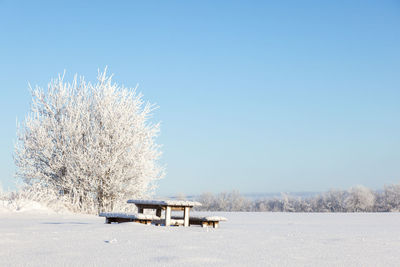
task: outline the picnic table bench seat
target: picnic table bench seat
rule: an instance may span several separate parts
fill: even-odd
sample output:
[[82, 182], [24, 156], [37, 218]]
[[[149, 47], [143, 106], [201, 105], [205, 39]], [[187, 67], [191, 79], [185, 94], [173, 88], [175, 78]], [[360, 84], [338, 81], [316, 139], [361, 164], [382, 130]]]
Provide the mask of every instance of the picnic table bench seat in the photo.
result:
[[[203, 227], [211, 226], [214, 228], [218, 228], [219, 226], [219, 222], [222, 221], [226, 221], [228, 220], [224, 217], [218, 216], [190, 216], [189, 219], [189, 225], [199, 225]], [[173, 223], [175, 223], [175, 225], [181, 225], [183, 222], [183, 218], [178, 216], [174, 216], [171, 218]]]
[[148, 214], [134, 213], [100, 213], [99, 216], [101, 217], [105, 217], [106, 219], [105, 223], [109, 224], [113, 222], [121, 223], [122, 222], [137, 222], [145, 224], [151, 224], [152, 221], [156, 220], [160, 220], [160, 217], [159, 217], [155, 215]]

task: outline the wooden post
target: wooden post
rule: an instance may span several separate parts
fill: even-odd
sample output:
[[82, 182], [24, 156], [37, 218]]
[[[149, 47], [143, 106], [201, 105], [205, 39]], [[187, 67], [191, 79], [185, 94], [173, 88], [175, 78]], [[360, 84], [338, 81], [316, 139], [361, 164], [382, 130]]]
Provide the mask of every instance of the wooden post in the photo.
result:
[[184, 227], [188, 227], [189, 225], [189, 212], [190, 208], [189, 207], [185, 207], [184, 210]]
[[165, 212], [165, 226], [170, 226], [171, 222], [171, 207], [169, 206], [167, 206]]
[[156, 211], [156, 216], [161, 217], [161, 210], [162, 212], [161, 208], [158, 208]]

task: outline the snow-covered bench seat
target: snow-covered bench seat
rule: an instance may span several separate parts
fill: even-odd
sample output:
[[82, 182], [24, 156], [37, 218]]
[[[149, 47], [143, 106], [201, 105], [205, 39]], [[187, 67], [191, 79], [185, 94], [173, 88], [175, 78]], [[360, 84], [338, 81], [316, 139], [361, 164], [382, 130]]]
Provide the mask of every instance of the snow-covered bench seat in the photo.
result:
[[[222, 221], [226, 221], [228, 220], [224, 217], [218, 216], [190, 216], [189, 219], [189, 225], [200, 225], [203, 227], [211, 226], [214, 228], [218, 228], [219, 226], [219, 222]], [[184, 218], [180, 217], [173, 216], [172, 219], [174, 221], [177, 223], [182, 222], [183, 224], [183, 219]]]
[[100, 213], [99, 216], [101, 217], [105, 217], [106, 219], [105, 223], [109, 224], [113, 222], [121, 223], [124, 222], [137, 222], [145, 224], [151, 224], [152, 221], [156, 220], [160, 220], [160, 217], [156, 216], [156, 215], [136, 213]]
[[213, 226], [213, 228], [218, 228], [219, 226], [219, 222], [222, 221], [226, 221], [228, 220], [224, 217], [218, 216], [191, 216], [189, 219], [189, 224], [192, 225], [201, 225], [202, 227]]

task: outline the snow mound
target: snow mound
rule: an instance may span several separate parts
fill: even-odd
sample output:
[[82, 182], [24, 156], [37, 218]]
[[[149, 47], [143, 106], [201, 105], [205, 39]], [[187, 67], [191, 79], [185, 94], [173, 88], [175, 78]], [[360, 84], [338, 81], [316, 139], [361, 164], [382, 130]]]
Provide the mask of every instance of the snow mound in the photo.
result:
[[5, 201], [4, 200], [0, 202], [0, 212], [22, 212], [35, 213], [48, 214], [57, 213], [57, 211], [46, 206], [36, 201], [28, 200], [20, 200], [15, 202]]

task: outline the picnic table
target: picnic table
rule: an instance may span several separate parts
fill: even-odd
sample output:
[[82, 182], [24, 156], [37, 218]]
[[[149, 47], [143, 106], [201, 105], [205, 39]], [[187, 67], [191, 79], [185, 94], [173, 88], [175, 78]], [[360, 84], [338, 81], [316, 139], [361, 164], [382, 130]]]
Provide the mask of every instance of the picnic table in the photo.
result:
[[135, 204], [138, 209], [138, 214], [143, 214], [145, 209], [156, 210], [156, 216], [161, 217], [162, 210], [166, 211], [165, 212], [165, 217], [164, 222], [165, 226], [171, 226], [171, 214], [172, 210], [179, 210], [184, 212], [183, 221], [183, 225], [188, 228], [189, 224], [189, 215], [190, 209], [196, 206], [201, 206], [202, 204], [198, 202], [193, 201], [179, 200], [142, 200], [134, 199], [132, 200], [128, 200], [126, 203]]

